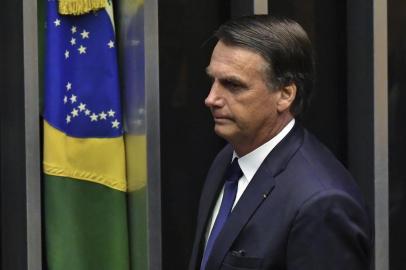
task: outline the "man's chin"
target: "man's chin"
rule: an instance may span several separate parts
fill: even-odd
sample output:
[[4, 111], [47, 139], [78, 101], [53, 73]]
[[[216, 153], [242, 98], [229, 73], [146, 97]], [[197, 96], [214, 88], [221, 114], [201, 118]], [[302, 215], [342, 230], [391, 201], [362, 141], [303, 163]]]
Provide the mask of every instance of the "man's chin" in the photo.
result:
[[214, 129], [216, 135], [228, 141], [229, 141], [232, 136], [233, 132], [231, 130], [229, 126], [219, 124], [215, 124]]

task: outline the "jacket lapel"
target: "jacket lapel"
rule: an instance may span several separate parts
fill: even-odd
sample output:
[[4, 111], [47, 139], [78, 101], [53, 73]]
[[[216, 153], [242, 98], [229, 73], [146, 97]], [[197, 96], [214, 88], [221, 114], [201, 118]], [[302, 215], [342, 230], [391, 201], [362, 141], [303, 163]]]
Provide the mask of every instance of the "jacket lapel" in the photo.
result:
[[[251, 181], [247, 188], [234, 208], [217, 239], [211, 253], [212, 254], [208, 261], [206, 269], [219, 269], [225, 256], [230, 249], [234, 241], [240, 232], [251, 217], [260, 206], [265, 199], [272, 195], [272, 191], [276, 185], [275, 177], [286, 168], [289, 161], [300, 147], [303, 141], [304, 130], [296, 123], [294, 127], [290, 132], [271, 152], [263, 162]], [[205, 209], [208, 213], [204, 212], [207, 215], [211, 214], [211, 209]], [[217, 199], [218, 192], [213, 196]]]

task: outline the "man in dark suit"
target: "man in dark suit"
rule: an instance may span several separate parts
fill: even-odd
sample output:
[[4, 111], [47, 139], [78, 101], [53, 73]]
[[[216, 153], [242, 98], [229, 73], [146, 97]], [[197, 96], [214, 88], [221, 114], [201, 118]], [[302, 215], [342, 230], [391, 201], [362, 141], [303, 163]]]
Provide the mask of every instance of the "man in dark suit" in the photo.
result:
[[356, 270], [369, 269], [371, 256], [371, 228], [359, 190], [349, 173], [321, 143], [298, 124], [297, 119], [306, 107], [313, 84], [313, 60], [311, 44], [304, 30], [295, 22], [262, 15], [239, 18], [222, 25], [215, 35], [218, 39], [207, 72], [214, 82], [204, 103], [210, 108], [214, 121], [216, 134], [230, 142], [216, 157], [209, 171], [201, 196], [195, 241], [190, 262], [190, 270], [247, 269], [285, 269], [310, 270], [325, 269]]

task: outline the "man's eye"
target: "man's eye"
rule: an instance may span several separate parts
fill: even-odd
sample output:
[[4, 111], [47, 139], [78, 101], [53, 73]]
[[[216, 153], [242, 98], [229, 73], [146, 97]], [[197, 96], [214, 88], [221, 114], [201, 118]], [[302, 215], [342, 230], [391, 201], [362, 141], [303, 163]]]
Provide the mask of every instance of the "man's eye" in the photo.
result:
[[231, 91], [235, 91], [242, 90], [243, 86], [242, 84], [234, 81], [229, 80], [225, 80], [221, 82], [225, 88], [229, 89]]

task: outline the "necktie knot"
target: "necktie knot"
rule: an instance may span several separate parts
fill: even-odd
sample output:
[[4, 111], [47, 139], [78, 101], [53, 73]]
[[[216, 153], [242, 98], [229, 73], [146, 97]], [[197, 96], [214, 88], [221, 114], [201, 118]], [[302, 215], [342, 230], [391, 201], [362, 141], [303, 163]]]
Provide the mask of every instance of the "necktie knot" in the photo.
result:
[[243, 174], [238, 162], [238, 158], [235, 158], [229, 167], [227, 171], [226, 178], [226, 182], [236, 182], [241, 178], [242, 174]]

